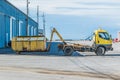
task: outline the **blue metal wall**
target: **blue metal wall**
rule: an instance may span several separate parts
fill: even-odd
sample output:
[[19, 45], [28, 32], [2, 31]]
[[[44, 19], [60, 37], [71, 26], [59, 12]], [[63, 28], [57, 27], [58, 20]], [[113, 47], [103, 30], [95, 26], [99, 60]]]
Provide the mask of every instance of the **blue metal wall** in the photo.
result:
[[[11, 39], [16, 36], [26, 36], [26, 15], [21, 11], [14, 6], [6, 0], [0, 0], [0, 48], [7, 46]], [[29, 25], [28, 29], [29, 27], [28, 31], [29, 29], [28, 34], [31, 35], [37, 35], [38, 33], [37, 34], [38, 30], [37, 32], [38, 26], [38, 24], [33, 20], [29, 17], [29, 21], [28, 23]]]

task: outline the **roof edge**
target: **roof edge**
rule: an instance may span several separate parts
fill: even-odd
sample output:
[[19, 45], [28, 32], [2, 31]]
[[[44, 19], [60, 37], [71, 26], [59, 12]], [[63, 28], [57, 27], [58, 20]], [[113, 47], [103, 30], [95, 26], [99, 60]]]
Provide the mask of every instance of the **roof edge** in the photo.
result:
[[[3, 0], [5, 1], [9, 4], [11, 5], [16, 9], [21, 12], [26, 16], [27, 16], [27, 14], [26, 14], [14, 5], [7, 0]], [[34, 22], [38, 24], [34, 19], [29, 16], [28, 15], [29, 18], [30, 19], [34, 21]]]

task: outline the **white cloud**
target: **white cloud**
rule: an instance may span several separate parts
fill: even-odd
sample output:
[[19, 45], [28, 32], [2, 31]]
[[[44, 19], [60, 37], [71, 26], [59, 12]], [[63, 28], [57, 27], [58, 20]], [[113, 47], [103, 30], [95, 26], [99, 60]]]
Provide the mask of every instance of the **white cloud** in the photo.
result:
[[[117, 4], [120, 4], [120, 0], [29, 0], [30, 2], [30, 10], [32, 10], [31, 12], [36, 10], [37, 5], [39, 5], [41, 11], [49, 14], [57, 14], [72, 15], [105, 15], [105, 16], [109, 14], [109, 15], [114, 16], [112, 15], [117, 15], [117, 17], [120, 13], [119, 8], [120, 10], [120, 6]], [[25, 12], [26, 6], [26, 0], [8, 0], [16, 6], [20, 8], [21, 10]], [[112, 5], [113, 4], [115, 5]]]
[[120, 27], [120, 23], [116, 23], [117, 26]]
[[[114, 28], [117, 27], [116, 29], [118, 29], [119, 25], [120, 25], [119, 20], [120, 22], [120, 0], [29, 0], [30, 2], [29, 8], [30, 10], [30, 15], [35, 21], [36, 19], [36, 8], [38, 4], [41, 12], [45, 12], [47, 14], [56, 14], [71, 15], [75, 15], [79, 16], [80, 14], [79, 21], [80, 20], [84, 19], [80, 16], [82, 15], [87, 16], [89, 16], [87, 17], [92, 16], [92, 18], [93, 18], [94, 15], [96, 17], [93, 19], [92, 20], [92, 22], [88, 24], [88, 26], [93, 25], [91, 26], [99, 24], [97, 25], [100, 25], [107, 26], [109, 30], [112, 27], [111, 32], [112, 30], [115, 35], [115, 28], [114, 30], [113, 27], [114, 25]], [[72, 23], [71, 25], [67, 24], [68, 26], [67, 28], [66, 25], [64, 25], [60, 24], [65, 22], [64, 21], [62, 22], [54, 23], [54, 21], [49, 24], [46, 25], [50, 25], [48, 26], [47, 27], [46, 32], [49, 32], [49, 27], [52, 24], [60, 26], [62, 25], [65, 28], [69, 29], [69, 32], [73, 32], [74, 28], [73, 30], [70, 30], [69, 27], [76, 25], [74, 24], [78, 24], [76, 27], [76, 29], [80, 28], [78, 27], [79, 25], [83, 25], [84, 28], [85, 27], [84, 24], [87, 23], [86, 18], [81, 22], [82, 21], [80, 21]], [[26, 14], [26, 0], [7, 0], [13, 4], [21, 10], [25, 12]], [[78, 34], [82, 34], [78, 32], [82, 31], [81, 30], [81, 29], [75, 34], [73, 33], [73, 35], [76, 35], [81, 36]], [[64, 36], [68, 37], [70, 35], [61, 34]], [[64, 33], [62, 30], [60, 31]], [[67, 31], [66, 34], [68, 34]], [[70, 37], [72, 37], [71, 34]], [[105, 17], [108, 16], [107, 18]], [[102, 19], [101, 17], [102, 15]], [[67, 18], [66, 20], [68, 20]], [[89, 18], [88, 20], [90, 20]], [[42, 25], [41, 23], [40, 25]], [[83, 33], [85, 32], [81, 32]], [[89, 30], [89, 27], [88, 28]]]

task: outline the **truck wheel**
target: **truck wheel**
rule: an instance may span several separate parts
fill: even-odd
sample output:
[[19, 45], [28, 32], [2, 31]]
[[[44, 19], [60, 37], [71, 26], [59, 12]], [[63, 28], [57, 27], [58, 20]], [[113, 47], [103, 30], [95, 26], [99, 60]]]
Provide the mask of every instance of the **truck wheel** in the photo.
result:
[[18, 55], [22, 54], [18, 51], [18, 52], [15, 53]]
[[97, 56], [101, 56], [105, 55], [105, 48], [103, 47], [98, 47], [96, 51], [95, 52]]
[[73, 52], [73, 48], [71, 47], [66, 47], [65, 46], [64, 51], [65, 56], [71, 56]]

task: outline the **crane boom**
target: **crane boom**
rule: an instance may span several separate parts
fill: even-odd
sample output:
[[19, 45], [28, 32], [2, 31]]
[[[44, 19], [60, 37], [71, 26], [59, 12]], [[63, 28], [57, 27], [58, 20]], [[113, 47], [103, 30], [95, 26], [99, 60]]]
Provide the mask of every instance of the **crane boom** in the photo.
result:
[[49, 51], [51, 45], [51, 41], [52, 43], [54, 33], [58, 34], [57, 35], [64, 44], [67, 44], [59, 33], [55, 28], [53, 28], [50, 39], [50, 44], [49, 42], [47, 50]]

